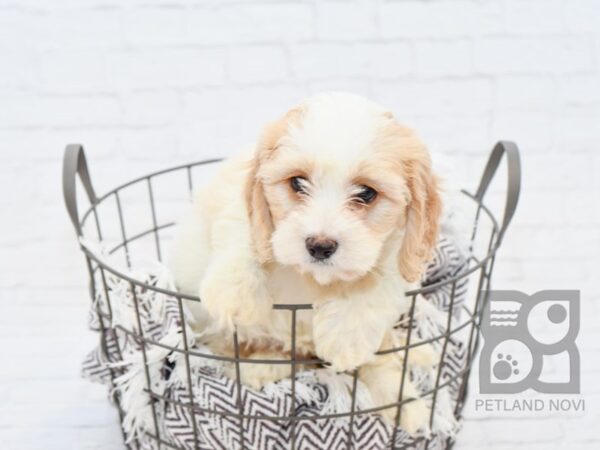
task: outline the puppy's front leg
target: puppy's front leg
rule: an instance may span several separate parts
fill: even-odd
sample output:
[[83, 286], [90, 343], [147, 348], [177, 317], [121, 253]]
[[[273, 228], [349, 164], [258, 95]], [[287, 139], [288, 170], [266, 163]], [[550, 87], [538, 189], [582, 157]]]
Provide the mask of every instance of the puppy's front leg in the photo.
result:
[[[378, 355], [373, 361], [361, 367], [359, 373], [359, 378], [368, 388], [374, 407], [380, 407], [393, 404], [398, 402], [401, 384], [403, 389], [403, 400], [405, 400], [400, 417], [400, 426], [413, 436], [420, 430], [427, 432], [431, 410], [427, 401], [421, 397], [416, 387], [411, 380], [411, 373], [404, 374], [404, 381], [402, 385], [404, 351]], [[408, 350], [407, 372], [410, 372], [410, 368], [416, 366], [430, 368], [438, 362], [440, 356], [428, 343]], [[379, 412], [389, 425], [394, 425], [396, 416], [399, 408], [391, 406]], [[407, 343], [405, 341], [398, 343], [388, 332], [381, 349], [394, 348]]]
[[243, 326], [253, 326], [267, 320], [272, 306], [272, 300], [266, 288], [266, 276], [261, 266], [256, 261], [249, 249], [238, 247], [220, 252], [210, 263], [200, 285], [200, 298], [209, 314], [218, 324], [221, 329], [233, 329], [234, 325]]
[[379, 280], [376, 288], [355, 292], [334, 298], [316, 307], [313, 318], [313, 336], [317, 355], [322, 359], [330, 363], [332, 368], [337, 371], [347, 371], [352, 370], [370, 361], [375, 357], [375, 353], [380, 347], [385, 333], [389, 331], [400, 314], [400, 305], [401, 291], [385, 283], [385, 280]]

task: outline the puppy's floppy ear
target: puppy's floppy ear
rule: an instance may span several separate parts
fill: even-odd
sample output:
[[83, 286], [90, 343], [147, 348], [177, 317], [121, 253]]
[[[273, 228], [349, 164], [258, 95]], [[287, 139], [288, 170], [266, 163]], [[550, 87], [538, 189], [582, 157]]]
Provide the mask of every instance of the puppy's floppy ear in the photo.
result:
[[287, 113], [280, 119], [266, 126], [257, 146], [254, 157], [251, 164], [246, 183], [246, 202], [250, 225], [252, 241], [259, 261], [262, 265], [272, 260], [271, 236], [274, 228], [271, 213], [264, 189], [264, 184], [260, 172], [261, 165], [273, 156], [281, 139], [287, 131], [291, 120], [298, 117], [299, 109], [293, 109]]
[[423, 143], [411, 130], [398, 125], [397, 131], [400, 135], [400, 155], [409, 193], [409, 202], [407, 206], [406, 216], [405, 233], [398, 257], [399, 269], [403, 277], [410, 282], [418, 281], [437, 242], [442, 205], [439, 193], [439, 185], [437, 177], [433, 174], [429, 154]]
[[271, 260], [272, 254], [270, 240], [273, 229], [273, 224], [268, 204], [264, 194], [264, 186], [259, 177], [259, 172], [261, 161], [261, 151], [260, 147], [252, 160], [246, 183], [246, 204], [249, 217], [250, 228], [253, 245], [260, 263], [263, 264]]

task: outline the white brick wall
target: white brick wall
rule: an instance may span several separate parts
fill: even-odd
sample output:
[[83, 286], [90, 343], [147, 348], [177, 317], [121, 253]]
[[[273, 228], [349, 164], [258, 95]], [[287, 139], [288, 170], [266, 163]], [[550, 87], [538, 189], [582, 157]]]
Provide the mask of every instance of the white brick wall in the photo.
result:
[[78, 380], [78, 363], [95, 338], [85, 331], [86, 305], [85, 272], [62, 203], [60, 188], [61, 155], [66, 142], [84, 142], [99, 193], [131, 176], [192, 159], [233, 153], [240, 145], [255, 140], [261, 126], [306, 95], [326, 89], [342, 89], [364, 94], [390, 106], [402, 120], [419, 130], [434, 151], [456, 162], [458, 175], [473, 189], [486, 155], [495, 139], [513, 139], [521, 145], [524, 175], [522, 202], [496, 265], [495, 286], [533, 291], [546, 288], [581, 288], [583, 315], [580, 341], [587, 412], [583, 417], [539, 416], [530, 419], [492, 418], [470, 411], [457, 449], [561, 448], [598, 449], [600, 350], [599, 339], [600, 289], [596, 281], [600, 247], [600, 8], [598, 0], [403, 0], [399, 1], [219, 0], [0, 0], [0, 185], [2, 214], [0, 240], [0, 345], [2, 360], [0, 375], [0, 446], [4, 449], [120, 449], [115, 415], [105, 402], [103, 389]]

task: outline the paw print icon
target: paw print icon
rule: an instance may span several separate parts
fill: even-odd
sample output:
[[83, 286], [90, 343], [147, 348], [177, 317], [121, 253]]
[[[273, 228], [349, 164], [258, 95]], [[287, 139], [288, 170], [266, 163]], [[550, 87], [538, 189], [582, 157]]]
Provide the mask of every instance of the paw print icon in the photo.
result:
[[505, 380], [509, 378], [513, 375], [519, 375], [518, 360], [512, 358], [511, 354], [504, 356], [499, 352], [497, 356], [497, 361], [493, 367], [493, 372], [496, 378], [500, 380]]
[[[486, 394], [503, 394], [518, 393], [530, 389], [543, 393], [580, 393], [579, 354], [575, 341], [579, 331], [580, 311], [580, 292], [575, 290], [546, 290], [530, 295], [517, 291], [487, 291], [481, 294], [488, 300], [481, 319], [481, 329], [484, 340], [479, 367], [480, 392]], [[569, 369], [567, 378], [558, 380], [548, 376], [554, 358], [562, 364], [567, 360]]]

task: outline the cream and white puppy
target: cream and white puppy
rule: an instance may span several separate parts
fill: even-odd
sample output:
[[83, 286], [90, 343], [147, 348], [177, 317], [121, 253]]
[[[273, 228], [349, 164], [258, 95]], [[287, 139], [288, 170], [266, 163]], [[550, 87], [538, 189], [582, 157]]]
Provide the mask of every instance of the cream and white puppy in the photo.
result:
[[[375, 406], [390, 405], [398, 400], [403, 354], [392, 353], [376, 356], [375, 352], [402, 344], [403, 338], [392, 327], [409, 303], [403, 293], [415, 287], [437, 238], [441, 206], [437, 183], [426, 148], [411, 130], [399, 124], [388, 110], [356, 95], [335, 93], [318, 95], [303, 102], [267, 127], [256, 147], [225, 162], [219, 174], [209, 186], [197, 194], [193, 213], [182, 223], [170, 263], [178, 288], [203, 299], [192, 308], [200, 338], [217, 352], [231, 355], [232, 330], [236, 327], [243, 354], [250, 358], [290, 359], [291, 311], [272, 309], [273, 304], [312, 304], [313, 309], [297, 311], [296, 350], [299, 355], [317, 355], [337, 371], [359, 370], [359, 376], [369, 390]], [[402, 407], [401, 425], [410, 432], [426, 426], [430, 411], [406, 376], [404, 397], [418, 398]], [[290, 375], [290, 365], [241, 364], [242, 381], [255, 387]], [[435, 356], [430, 348], [423, 346], [410, 350], [409, 364], [434, 364]], [[381, 411], [390, 421], [395, 417], [396, 407]]]

